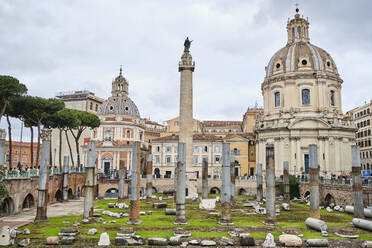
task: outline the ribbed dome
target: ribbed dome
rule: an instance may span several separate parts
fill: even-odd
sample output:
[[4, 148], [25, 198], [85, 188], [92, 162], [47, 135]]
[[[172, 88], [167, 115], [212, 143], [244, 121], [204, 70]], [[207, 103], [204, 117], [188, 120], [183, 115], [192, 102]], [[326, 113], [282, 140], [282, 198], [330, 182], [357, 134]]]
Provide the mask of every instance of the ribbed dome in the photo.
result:
[[102, 116], [105, 115], [126, 115], [140, 118], [140, 114], [137, 107], [133, 101], [127, 96], [122, 96], [118, 97], [110, 97], [102, 104], [100, 109], [98, 113], [98, 115]]
[[266, 76], [270, 76], [274, 74], [278, 74], [287, 72], [306, 71], [324, 71], [333, 73], [338, 75], [337, 68], [331, 56], [324, 50], [318, 47], [313, 45], [309, 42], [296, 42], [287, 45], [275, 53], [271, 59], [266, 69]]

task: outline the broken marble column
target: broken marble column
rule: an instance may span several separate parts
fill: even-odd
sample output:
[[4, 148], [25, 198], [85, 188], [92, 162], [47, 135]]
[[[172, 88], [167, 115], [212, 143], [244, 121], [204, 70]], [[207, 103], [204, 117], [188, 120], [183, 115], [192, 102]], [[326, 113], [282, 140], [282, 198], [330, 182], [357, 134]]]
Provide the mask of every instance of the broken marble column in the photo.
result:
[[352, 223], [355, 226], [362, 229], [367, 230], [371, 232], [372, 232], [372, 221], [367, 220], [359, 218], [353, 218]]
[[63, 163], [63, 184], [62, 188], [63, 194], [63, 201], [67, 201], [68, 199], [68, 185], [69, 167], [69, 156], [64, 156]]
[[289, 176], [289, 163], [288, 161], [284, 161], [283, 164], [283, 177], [284, 195], [284, 202], [289, 203], [290, 203], [290, 193]]
[[235, 194], [235, 164], [236, 166], [235, 162], [235, 159], [232, 155], [231, 157], [230, 171], [230, 175], [231, 179], [230, 177], [231, 184], [230, 188], [231, 190], [231, 204], [234, 204], [235, 202], [236, 195]]
[[202, 199], [208, 199], [208, 163], [207, 159], [203, 159], [202, 164]]
[[263, 198], [263, 181], [262, 168], [262, 164], [260, 163], [258, 164], [257, 165], [257, 174], [256, 178], [257, 186], [256, 200], [259, 202], [261, 202]]
[[94, 219], [92, 218], [93, 214], [93, 205], [95, 197], [94, 187], [95, 179], [95, 173], [96, 151], [96, 145], [95, 141], [90, 140], [92, 141], [88, 141], [87, 146], [87, 163], [85, 169], [86, 174], [85, 176], [84, 197], [84, 206], [83, 219], [89, 219], [93, 222]]
[[267, 144], [266, 147], [266, 216], [265, 223], [268, 224], [276, 224], [276, 220], [275, 199], [275, 170], [274, 149], [274, 144]]
[[307, 226], [311, 228], [319, 231], [323, 234], [327, 233], [327, 226], [325, 222], [321, 220], [314, 218], [310, 217], [305, 220], [306, 227]]
[[176, 182], [177, 182], [176, 189], [176, 218], [174, 222], [174, 224], [187, 224], [185, 209], [186, 197], [186, 143], [180, 142], [178, 144], [178, 161], [176, 165], [176, 173], [177, 177]]
[[125, 177], [125, 171], [124, 166], [125, 161], [124, 160], [120, 160], [119, 163], [119, 177], [118, 194], [118, 202], [120, 203], [124, 202], [124, 195]]
[[5, 138], [6, 134], [4, 129], [0, 129], [0, 166], [4, 166], [5, 165], [4, 162], [4, 158], [5, 154], [4, 156], [5, 144]]
[[231, 161], [230, 154], [230, 144], [228, 143], [223, 143], [222, 152], [222, 185], [221, 206], [221, 218], [219, 222], [220, 225], [233, 225], [233, 223], [231, 217], [231, 178], [230, 165]]
[[353, 145], [351, 146], [352, 158], [352, 178], [353, 186], [352, 184], [354, 207], [354, 217], [359, 218], [364, 218], [364, 210], [363, 199], [362, 180], [361, 173], [360, 154], [360, 150], [359, 146]]
[[318, 219], [320, 219], [319, 195], [319, 172], [318, 165], [317, 146], [314, 144], [310, 144], [309, 147], [309, 174], [310, 178], [309, 182], [310, 188], [310, 217]]
[[131, 177], [131, 181], [130, 208], [130, 218], [127, 224], [140, 224], [144, 223], [140, 220], [140, 144], [137, 140], [134, 144], [132, 154], [132, 160]]
[[[152, 201], [152, 178], [153, 180], [152, 171], [152, 162], [153, 158], [152, 154], [148, 154], [147, 156], [146, 173], [146, 203], [151, 203]], [[149, 150], [151, 151], [151, 147]]]
[[51, 136], [51, 129], [43, 129], [41, 133], [42, 143], [40, 162], [39, 179], [38, 190], [37, 213], [36, 211], [35, 223], [39, 222], [48, 221], [47, 214], [48, 189], [48, 182], [49, 174], [48, 170], [50, 158]]

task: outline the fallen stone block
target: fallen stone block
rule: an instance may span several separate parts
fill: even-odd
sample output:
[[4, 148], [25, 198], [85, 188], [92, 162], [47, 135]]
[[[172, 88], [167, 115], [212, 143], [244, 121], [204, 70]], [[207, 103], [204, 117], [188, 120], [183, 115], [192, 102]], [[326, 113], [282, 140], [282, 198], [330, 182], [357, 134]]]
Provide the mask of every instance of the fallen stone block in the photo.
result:
[[97, 233], [97, 229], [96, 228], [92, 228], [88, 230], [87, 235], [95, 235]]
[[328, 247], [329, 245], [329, 243], [327, 239], [309, 239], [305, 240], [305, 243], [307, 247]]
[[20, 247], [27, 247], [30, 243], [30, 239], [24, 239], [22, 240], [18, 243], [19, 248]]
[[252, 237], [250, 233], [240, 233], [239, 237], [239, 241], [241, 246], [255, 246], [255, 241], [253, 237]]
[[26, 227], [23, 231], [23, 234], [28, 235], [30, 234], [30, 230], [27, 228]]
[[200, 242], [200, 246], [216, 246], [217, 245], [215, 241], [211, 240], [203, 240]]
[[115, 203], [108, 203], [108, 208], [115, 208]]
[[216, 203], [216, 199], [203, 199], [200, 201], [199, 208], [199, 209], [210, 210], [214, 210], [215, 208]]
[[275, 239], [274, 241], [274, 236], [270, 233], [268, 233], [263, 244], [263, 247], [266, 248], [275, 248], [276, 246]]
[[168, 205], [168, 203], [162, 202], [160, 203], [153, 203], [153, 208], [159, 209], [160, 208], [166, 208]]
[[219, 242], [219, 245], [224, 246], [234, 246], [234, 240], [226, 237], [222, 237]]
[[177, 227], [179, 228], [176, 228], [174, 232], [174, 236], [186, 237], [190, 237], [191, 236], [191, 232], [189, 231], [184, 230], [182, 227]]
[[301, 247], [302, 245], [302, 239], [299, 237], [295, 235], [287, 234], [283, 234], [279, 236], [279, 243], [280, 243], [286, 246], [293, 247]]
[[49, 236], [51, 237], [47, 237], [46, 240], [46, 244], [49, 245], [58, 245], [60, 241], [59, 237], [55, 236]]
[[74, 243], [75, 239], [75, 237], [71, 236], [63, 236], [61, 240], [61, 244], [64, 245], [72, 245]]
[[286, 211], [290, 211], [290, 204], [286, 203], [282, 203], [282, 209]]
[[131, 237], [135, 235], [134, 229], [131, 227], [121, 227], [118, 233], [117, 232], [117, 236], [127, 237]]
[[176, 209], [170, 209], [166, 208], [165, 211], [165, 215], [176, 215]]
[[98, 244], [98, 246], [110, 246], [110, 240], [109, 236], [107, 232], [105, 232], [101, 234], [100, 237]]
[[143, 239], [139, 236], [135, 236], [127, 237], [123, 236], [119, 236], [115, 238], [115, 245], [120, 246], [142, 246], [144, 243]]
[[167, 246], [168, 242], [167, 239], [163, 238], [148, 238], [148, 245], [161, 246]]
[[199, 241], [194, 239], [195, 240], [191, 240], [187, 243], [190, 245], [198, 245], [201, 243]]
[[179, 246], [181, 243], [181, 236], [174, 236], [170, 237], [169, 241], [169, 245], [174, 246]]

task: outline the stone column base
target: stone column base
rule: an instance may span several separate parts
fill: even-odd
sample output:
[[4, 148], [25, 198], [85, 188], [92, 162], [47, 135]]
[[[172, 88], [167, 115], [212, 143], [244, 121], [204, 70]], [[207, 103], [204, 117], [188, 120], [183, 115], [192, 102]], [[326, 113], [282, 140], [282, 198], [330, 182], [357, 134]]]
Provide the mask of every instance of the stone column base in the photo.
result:
[[46, 215], [47, 209], [46, 207], [37, 207], [37, 211], [36, 216], [34, 222], [35, 223], [44, 222], [48, 222], [49, 220]]
[[139, 219], [132, 219], [127, 222], [126, 223], [126, 224], [131, 225], [139, 225], [144, 223]]
[[277, 225], [277, 222], [276, 217], [268, 216], [266, 216], [266, 218], [264, 222], [265, 225]]
[[178, 225], [187, 225], [188, 223], [186, 219], [187, 218], [181, 217], [177, 217], [173, 223], [173, 224]]

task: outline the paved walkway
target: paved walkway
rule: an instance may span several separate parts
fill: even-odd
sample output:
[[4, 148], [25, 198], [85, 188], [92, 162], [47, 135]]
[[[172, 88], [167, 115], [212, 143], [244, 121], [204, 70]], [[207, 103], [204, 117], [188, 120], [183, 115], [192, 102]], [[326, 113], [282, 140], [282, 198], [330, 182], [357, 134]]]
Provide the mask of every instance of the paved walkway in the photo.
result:
[[[60, 202], [49, 204], [47, 210], [47, 217], [57, 217], [69, 215], [79, 215], [83, 213], [84, 198], [81, 198], [77, 200], [70, 200], [67, 202], [60, 203]], [[34, 221], [36, 214], [36, 207], [29, 209], [25, 210], [18, 214], [4, 217], [0, 218], [0, 228], [6, 225], [13, 227], [19, 227], [25, 225]]]

